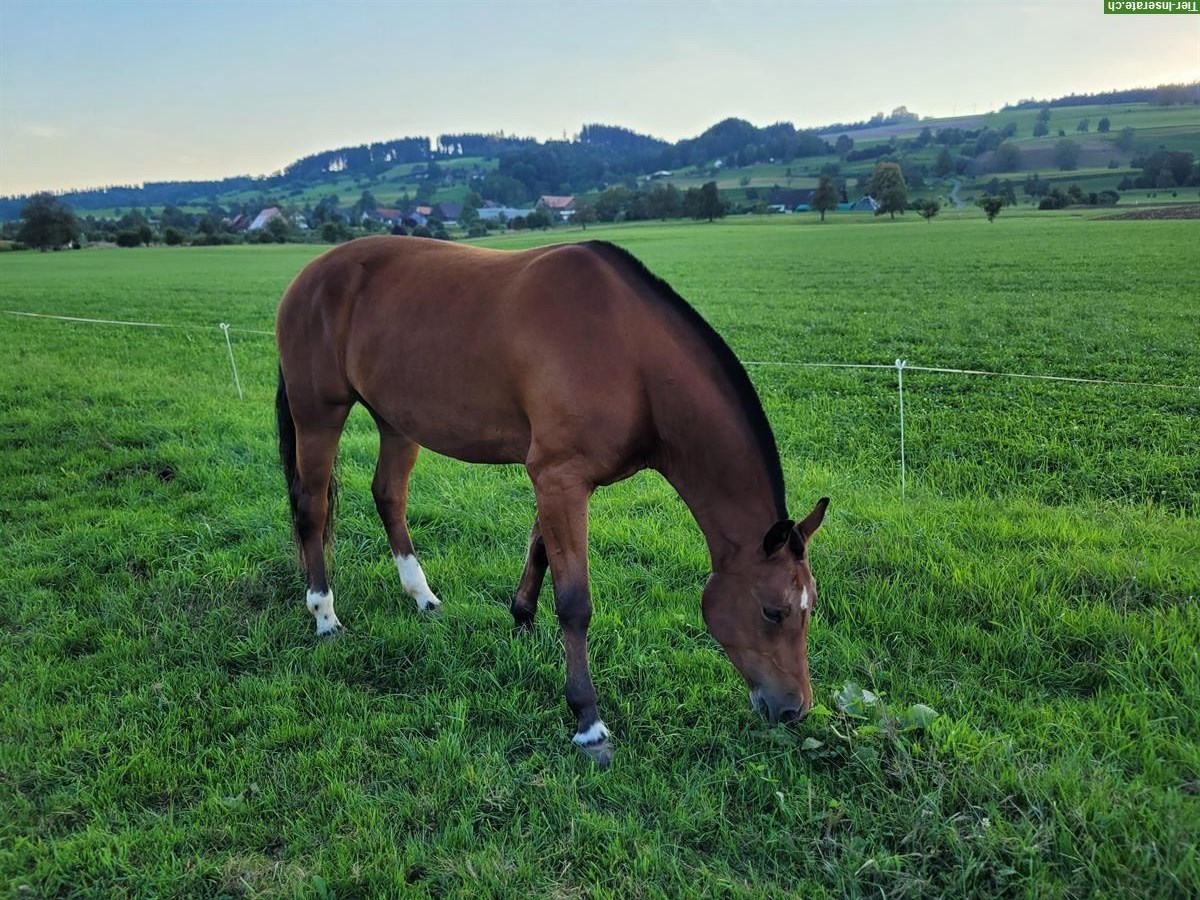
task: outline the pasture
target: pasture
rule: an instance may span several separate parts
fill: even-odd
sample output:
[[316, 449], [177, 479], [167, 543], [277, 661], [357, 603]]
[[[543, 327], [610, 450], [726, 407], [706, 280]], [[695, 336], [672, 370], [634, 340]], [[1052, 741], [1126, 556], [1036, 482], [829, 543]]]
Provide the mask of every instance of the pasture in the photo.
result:
[[521, 569], [533, 498], [521, 467], [477, 468], [424, 453], [414, 472], [409, 514], [414, 541], [444, 614], [427, 621], [401, 591], [369, 493], [377, 440], [367, 414], [356, 411], [341, 448], [342, 497], [333, 571], [344, 635], [319, 643], [304, 605], [274, 442], [275, 352], [271, 336], [232, 333], [245, 399], [237, 399], [219, 323], [268, 332], [283, 287], [320, 248], [293, 245], [4, 254], [0, 259], [0, 309], [193, 326], [157, 330], [0, 316], [0, 616], [0, 890], [19, 896], [557, 896], [1193, 897], [1200, 882], [1200, 609], [1200, 391], [916, 372], [905, 374], [907, 493], [901, 498], [895, 370], [788, 367], [787, 362], [911, 364], [1200, 387], [1193, 222], [1108, 222], [1047, 214], [987, 222], [977, 216], [887, 222], [845, 217], [820, 227], [799, 216], [506, 236], [495, 247], [596, 236], [624, 244], [700, 310], [748, 364], [779, 442], [793, 515], [824, 494], [834, 500], [811, 554], [820, 591], [809, 646], [817, 708], [797, 729], [768, 729], [750, 708], [741, 681], [704, 630], [698, 603], [709, 562], [698, 530], [671, 488], [651, 473], [598, 492], [592, 504], [592, 671], [618, 755], [603, 772], [568, 743], [574, 722], [562, 698], [563, 659], [548, 597], [533, 634], [513, 638], [507, 605]]

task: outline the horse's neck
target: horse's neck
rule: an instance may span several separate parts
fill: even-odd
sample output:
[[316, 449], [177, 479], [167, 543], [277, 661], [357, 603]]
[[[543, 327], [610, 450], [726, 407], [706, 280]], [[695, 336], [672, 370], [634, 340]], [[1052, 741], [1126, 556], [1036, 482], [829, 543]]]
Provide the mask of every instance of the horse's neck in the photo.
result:
[[660, 470], [689, 508], [707, 541], [714, 571], [727, 570], [740, 555], [756, 550], [768, 530], [779, 518], [768, 464], [743, 417], [708, 407], [700, 417], [685, 417], [663, 437], [666, 451]]

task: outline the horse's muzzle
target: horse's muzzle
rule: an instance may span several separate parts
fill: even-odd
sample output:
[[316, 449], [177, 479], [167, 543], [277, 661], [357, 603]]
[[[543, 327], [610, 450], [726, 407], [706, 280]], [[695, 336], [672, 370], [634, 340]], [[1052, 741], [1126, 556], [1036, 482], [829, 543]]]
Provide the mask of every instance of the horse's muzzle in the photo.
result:
[[788, 698], [782, 700], [772, 696], [770, 692], [760, 687], [750, 689], [750, 700], [752, 707], [760, 713], [771, 724], [796, 724], [803, 720], [809, 710], [803, 704], [797, 705], [795, 701]]

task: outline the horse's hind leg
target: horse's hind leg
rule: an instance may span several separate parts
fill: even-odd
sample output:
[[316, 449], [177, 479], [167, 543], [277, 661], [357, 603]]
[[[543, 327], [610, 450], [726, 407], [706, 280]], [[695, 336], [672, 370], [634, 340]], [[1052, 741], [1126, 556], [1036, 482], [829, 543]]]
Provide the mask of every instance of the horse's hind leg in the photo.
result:
[[431, 590], [416, 555], [406, 523], [406, 507], [409, 476], [419, 454], [419, 446], [378, 421], [380, 436], [380, 451], [372, 487], [377, 510], [384, 525], [403, 588], [416, 602], [418, 609], [432, 612], [440, 607], [441, 602]]
[[510, 608], [516, 629], [532, 629], [535, 620], [539, 596], [547, 568], [548, 562], [544, 540], [542, 536], [539, 519], [535, 518], [530, 534], [526, 562]]
[[293, 498], [297, 536], [300, 544], [307, 575], [306, 605], [316, 620], [317, 634], [323, 636], [333, 634], [342, 628], [334, 609], [333, 598], [326, 571], [325, 546], [332, 512], [330, 487], [340, 434], [350, 406], [328, 408], [318, 421], [296, 419], [297, 474]]

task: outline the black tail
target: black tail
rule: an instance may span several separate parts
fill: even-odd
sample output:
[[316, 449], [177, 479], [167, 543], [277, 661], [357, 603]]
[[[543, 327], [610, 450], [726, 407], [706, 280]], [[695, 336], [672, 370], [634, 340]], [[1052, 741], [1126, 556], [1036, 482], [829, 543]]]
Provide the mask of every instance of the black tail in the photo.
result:
[[[286, 481], [292, 518], [294, 538], [299, 542], [301, 537], [299, 510], [300, 488], [297, 461], [297, 443], [295, 423], [291, 411], [285, 379], [280, 367], [278, 377], [276, 399], [276, 414], [279, 454]], [[328, 491], [328, 512], [325, 524], [323, 537], [326, 548], [332, 539], [337, 490], [336, 474], [331, 473]]]

